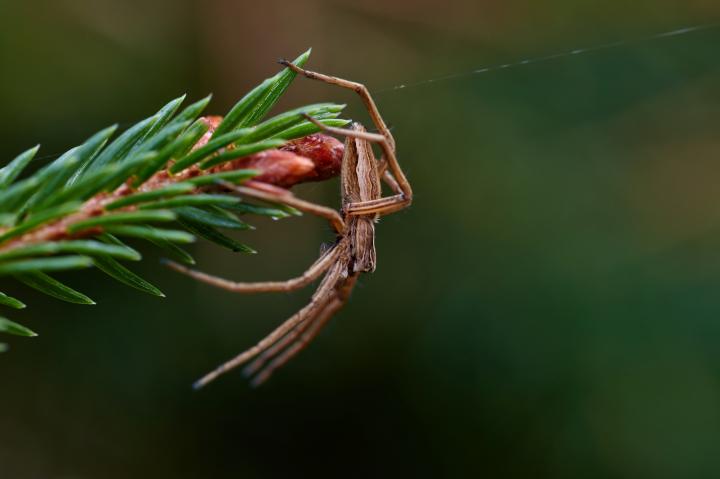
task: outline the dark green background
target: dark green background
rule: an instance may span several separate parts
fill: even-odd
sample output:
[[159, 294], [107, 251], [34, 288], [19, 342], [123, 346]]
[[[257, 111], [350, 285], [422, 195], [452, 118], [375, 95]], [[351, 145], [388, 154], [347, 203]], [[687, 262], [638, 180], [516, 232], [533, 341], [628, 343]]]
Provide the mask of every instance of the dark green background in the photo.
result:
[[[223, 113], [249, 88], [277, 70], [274, 60], [314, 47], [310, 67], [368, 83], [397, 138], [400, 158], [417, 192], [413, 209], [384, 219], [378, 226], [378, 272], [362, 279], [351, 300], [311, 348], [259, 390], [249, 389], [240, 374], [232, 374], [197, 394], [189, 386], [198, 376], [256, 341], [309, 299], [310, 290], [289, 295], [239, 296], [196, 284], [161, 267], [151, 247], [140, 270], [168, 294], [164, 301], [119, 286], [96, 271], [62, 276], [100, 304], [89, 307], [65, 305], [15, 285], [0, 286], [31, 306], [13, 317], [41, 333], [38, 339], [12, 341], [12, 351], [0, 358], [0, 478], [162, 478], [398, 477], [707, 478], [720, 476], [720, 89], [720, 28], [642, 42], [653, 33], [720, 20], [720, 6], [711, 1], [383, 1], [245, 2], [238, 1], [0, 0], [0, 158], [7, 160], [40, 140], [43, 155], [56, 155], [114, 121], [126, 127], [184, 91], [194, 100], [214, 91], [213, 112]], [[300, 273], [316, 257], [320, 243], [333, 238], [323, 221], [309, 218], [255, 222], [259, 229], [239, 236], [261, 252], [254, 256], [232, 255], [204, 242], [193, 247], [203, 269], [241, 280], [279, 279]], [[619, 40], [631, 41], [616, 48], [401, 90], [380, 92], [397, 85]], [[323, 100], [348, 101], [350, 117], [367, 121], [359, 101], [349, 93], [299, 79], [283, 101], [282, 108]], [[337, 205], [337, 181], [299, 188], [299, 195]]]

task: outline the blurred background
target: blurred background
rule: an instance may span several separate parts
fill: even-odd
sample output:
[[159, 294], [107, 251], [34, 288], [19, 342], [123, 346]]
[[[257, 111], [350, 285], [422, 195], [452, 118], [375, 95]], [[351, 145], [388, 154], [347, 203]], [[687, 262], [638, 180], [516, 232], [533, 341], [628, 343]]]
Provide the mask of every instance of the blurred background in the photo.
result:
[[[291, 294], [242, 296], [200, 285], [160, 267], [157, 252], [143, 246], [147, 259], [137, 270], [168, 294], [163, 301], [123, 287], [98, 272], [63, 275], [64, 279], [99, 302], [86, 308], [57, 302], [15, 285], [0, 286], [31, 306], [12, 317], [41, 333], [39, 339], [14, 341], [0, 361], [0, 478], [143, 478], [408, 477], [697, 478], [720, 477], [720, 143], [720, 27], [648, 40], [652, 34], [720, 21], [720, 6], [711, 0], [399, 1], [62, 0], [0, 1], [0, 162], [41, 141], [41, 156], [59, 154], [112, 122], [128, 126], [184, 92], [193, 100], [215, 93], [209, 112], [223, 113], [250, 88], [278, 70], [275, 60], [315, 47], [308, 67], [368, 83], [396, 136], [401, 161], [417, 193], [412, 209], [383, 219], [378, 228], [378, 271], [362, 279], [351, 300], [310, 348], [258, 390], [251, 389], [237, 372], [196, 393], [189, 388], [194, 379], [255, 342], [306, 302], [312, 289]], [[258, 230], [238, 235], [261, 254], [236, 256], [202, 241], [193, 248], [202, 269], [238, 280], [283, 279], [297, 274], [313, 261], [322, 242], [333, 238], [324, 222], [308, 217], [255, 222]], [[298, 78], [278, 109], [320, 101], [348, 101], [347, 117], [368, 121], [360, 101], [349, 93]], [[613, 48], [399, 89], [392, 87], [614, 42]], [[298, 187], [300, 196], [337, 206], [338, 181]]]

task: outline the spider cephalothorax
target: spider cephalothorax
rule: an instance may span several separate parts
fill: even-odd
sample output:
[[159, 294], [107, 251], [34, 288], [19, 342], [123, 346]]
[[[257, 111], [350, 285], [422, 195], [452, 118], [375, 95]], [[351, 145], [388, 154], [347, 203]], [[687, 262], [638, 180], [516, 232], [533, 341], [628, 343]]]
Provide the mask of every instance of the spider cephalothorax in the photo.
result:
[[[282, 188], [270, 187], [258, 182], [250, 182], [241, 186], [225, 185], [230, 189], [244, 196], [287, 205], [327, 219], [337, 235], [335, 242], [299, 277], [280, 282], [239, 283], [208, 275], [174, 263], [170, 266], [199, 280], [231, 291], [244, 293], [282, 291], [291, 291], [305, 286], [324, 275], [309, 303], [258, 343], [202, 378], [196, 383], [196, 387], [201, 387], [233, 368], [253, 360], [245, 369], [246, 375], [254, 375], [253, 384], [260, 384], [306, 346], [327, 322], [346, 302], [359, 274], [374, 271], [376, 264], [374, 240], [376, 220], [381, 216], [408, 207], [412, 200], [412, 189], [398, 163], [395, 153], [395, 142], [367, 89], [361, 84], [305, 70], [284, 60], [282, 64], [307, 77], [354, 90], [362, 98], [379, 133], [369, 133], [357, 122], [349, 129], [328, 127], [309, 117], [306, 118], [328, 133], [346, 137], [341, 167], [342, 210], [338, 211], [302, 200]], [[383, 156], [378, 162], [373, 152], [371, 143], [376, 143], [382, 148]], [[382, 197], [381, 179], [392, 189], [394, 195]]]

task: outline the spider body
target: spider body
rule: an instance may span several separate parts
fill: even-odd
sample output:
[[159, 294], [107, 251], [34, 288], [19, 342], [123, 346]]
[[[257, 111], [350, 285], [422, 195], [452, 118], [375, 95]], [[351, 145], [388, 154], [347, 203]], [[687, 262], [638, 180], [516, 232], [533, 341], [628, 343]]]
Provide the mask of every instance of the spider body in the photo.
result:
[[[376, 160], [371, 147], [366, 140], [354, 138], [347, 138], [345, 145], [345, 152], [341, 167], [341, 176], [343, 212], [347, 205], [376, 200], [382, 197], [381, 187]], [[350, 249], [353, 272], [373, 272], [376, 267], [375, 232], [375, 223], [378, 218], [378, 213], [366, 215], [344, 215], [344, 220], [348, 227], [347, 235]], [[361, 124], [355, 123], [352, 129], [356, 131], [365, 131]]]
[[[220, 375], [252, 360], [244, 371], [247, 376], [254, 376], [252, 383], [258, 385], [268, 379], [272, 373], [306, 347], [328, 321], [346, 303], [360, 273], [374, 272], [376, 267], [375, 224], [380, 216], [406, 208], [412, 202], [412, 190], [395, 157], [395, 141], [380, 115], [367, 89], [361, 84], [305, 70], [283, 60], [284, 65], [307, 77], [353, 90], [358, 93], [366, 105], [379, 134], [367, 132], [362, 125], [355, 123], [348, 129], [326, 127], [310, 117], [306, 117], [325, 132], [346, 137], [341, 169], [341, 185], [342, 207], [340, 212], [330, 208], [301, 200], [287, 190], [252, 182], [239, 186], [229, 184], [225, 186], [240, 195], [274, 203], [282, 203], [327, 219], [337, 235], [334, 243], [300, 276], [286, 281], [274, 282], [240, 283], [218, 278], [171, 262], [170, 267], [202, 281], [235, 292], [246, 293], [284, 291], [292, 291], [303, 287], [323, 276], [308, 304], [255, 345], [211, 372], [196, 382], [195, 387], [202, 387]], [[372, 148], [374, 142], [383, 150], [383, 158], [378, 162]], [[391, 188], [394, 194], [383, 198], [381, 179]]]

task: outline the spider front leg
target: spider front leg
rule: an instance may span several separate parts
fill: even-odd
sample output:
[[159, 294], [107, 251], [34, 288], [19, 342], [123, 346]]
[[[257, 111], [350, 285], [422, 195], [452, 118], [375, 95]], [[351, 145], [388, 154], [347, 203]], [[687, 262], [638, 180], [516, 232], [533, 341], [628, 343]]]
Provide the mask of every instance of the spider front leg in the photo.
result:
[[[383, 180], [391, 187], [396, 194], [392, 196], [365, 201], [350, 203], [344, 206], [344, 212], [349, 215], [362, 216], [375, 214], [384, 215], [401, 210], [409, 206], [412, 201], [412, 190], [406, 178], [400, 169], [394, 154], [394, 150], [390, 148], [390, 143], [385, 136], [358, 130], [330, 127], [305, 114], [306, 119], [328, 133], [359, 139], [380, 144], [384, 152], [386, 160], [380, 163], [378, 168], [390, 168], [382, 173]], [[384, 166], [385, 161], [388, 166]]]
[[363, 84], [303, 69], [287, 60], [281, 60], [280, 63], [297, 73], [311, 79], [334, 85], [354, 91], [360, 96], [368, 111], [375, 126], [388, 141], [392, 150], [395, 150], [395, 141], [390, 131], [386, 125], [378, 109], [367, 88]]
[[[393, 197], [361, 203], [354, 206], [346, 212], [355, 215], [363, 215], [375, 213], [386, 214], [406, 207], [412, 202], [412, 189], [398, 162], [395, 152], [395, 140], [386, 125], [369, 91], [363, 84], [307, 70], [297, 66], [286, 60], [282, 60], [280, 63], [305, 77], [355, 91], [360, 96], [368, 111], [374, 124], [381, 135], [368, 134], [364, 138], [369, 141], [378, 142], [384, 151], [385, 159], [388, 163], [391, 173], [395, 177], [399, 192]], [[352, 130], [337, 129], [318, 124], [321, 129], [338, 134], [362, 138], [362, 136], [346, 134]], [[313, 123], [319, 124], [312, 119]]]
[[232, 191], [240, 195], [249, 197], [272, 203], [280, 203], [297, 209], [304, 212], [318, 216], [327, 220], [332, 228], [338, 235], [342, 235], [346, 231], [346, 226], [344, 221], [340, 214], [334, 209], [306, 201], [298, 198], [288, 191], [274, 186], [256, 182], [248, 182], [243, 186], [235, 185], [231, 183], [223, 182], [222, 185]]

